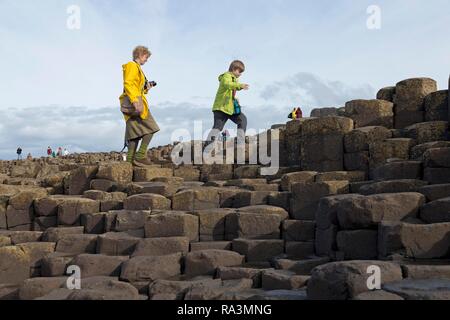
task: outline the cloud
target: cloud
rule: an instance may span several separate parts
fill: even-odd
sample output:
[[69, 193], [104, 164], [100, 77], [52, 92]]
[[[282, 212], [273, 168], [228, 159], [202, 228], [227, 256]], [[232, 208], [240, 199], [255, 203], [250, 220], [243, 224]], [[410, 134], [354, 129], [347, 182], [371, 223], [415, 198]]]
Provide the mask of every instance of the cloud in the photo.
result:
[[[45, 156], [48, 145], [55, 149], [60, 146], [67, 149], [71, 152], [100, 152], [119, 151], [123, 148], [124, 139], [125, 123], [118, 107], [92, 108], [80, 106], [69, 107], [53, 105], [34, 108], [13, 108], [4, 114], [0, 129], [0, 159], [14, 159], [16, 155], [16, 150], [18, 146], [22, 147], [24, 155], [31, 153], [34, 157]], [[189, 102], [180, 103], [167, 101], [151, 107], [151, 112], [162, 130], [155, 135], [151, 147], [172, 143], [172, 134], [178, 129], [186, 129], [194, 139], [194, 123], [199, 122], [202, 127], [201, 133], [205, 136], [213, 124], [213, 114], [211, 108], [208, 104], [200, 104]], [[249, 123], [248, 128], [258, 131], [269, 128], [275, 123], [286, 123], [287, 112], [282, 112], [274, 105], [265, 105], [243, 108]], [[231, 129], [237, 127], [230, 120], [225, 128]]]
[[[407, 11], [401, 2], [380, 1], [383, 17], [382, 30], [371, 31], [366, 28], [366, 7], [373, 3], [367, 0], [356, 3], [352, 0], [313, 2], [290, 0], [249, 0], [242, 3], [239, 11], [231, 15], [233, 3], [197, 0], [187, 1], [154, 0], [150, 1], [129, 0], [121, 2], [76, 0], [82, 11], [82, 29], [75, 31], [66, 29], [67, 6], [73, 4], [71, 0], [24, 1], [2, 0], [0, 4], [0, 57], [0, 66], [5, 76], [0, 79], [0, 85], [5, 92], [0, 103], [1, 118], [0, 123], [0, 158], [13, 158], [18, 144], [35, 155], [43, 154], [47, 146], [68, 146], [73, 151], [108, 151], [121, 149], [125, 125], [116, 105], [123, 89], [121, 65], [129, 60], [132, 48], [138, 44], [148, 44], [154, 55], [144, 69], [149, 79], [157, 81], [159, 86], [150, 95], [151, 110], [163, 130], [155, 136], [152, 146], [170, 142], [171, 132], [180, 127], [193, 128], [194, 119], [203, 121], [205, 128], [212, 126], [213, 118], [211, 110], [219, 74], [225, 71], [232, 58], [245, 60], [247, 70], [241, 80], [250, 84], [251, 91], [239, 94], [250, 128], [269, 128], [272, 124], [286, 122], [289, 111], [295, 106], [303, 106], [305, 115], [315, 107], [342, 106], [346, 101], [358, 98], [373, 98], [377, 88], [394, 84], [402, 79], [418, 76], [428, 76], [436, 79], [443, 89], [447, 87], [450, 43], [445, 41], [449, 1], [441, 0], [431, 3], [415, 0]], [[430, 51], [423, 48], [439, 48]]]
[[310, 111], [315, 108], [341, 106], [350, 100], [357, 99], [371, 99], [375, 98], [375, 89], [367, 84], [354, 87], [348, 85], [341, 81], [336, 81], [324, 80], [314, 74], [306, 72], [300, 72], [283, 80], [274, 83], [263, 88], [260, 94], [261, 98], [268, 102], [272, 102], [276, 101], [281, 104], [294, 106], [300, 106], [304, 108], [304, 111]]
[[46, 106], [44, 107], [12, 109], [5, 113], [0, 131], [0, 143], [2, 147], [0, 151], [0, 159], [14, 159], [16, 147], [21, 146], [25, 155], [30, 152], [33, 156], [40, 156], [44, 155], [48, 146], [55, 148], [60, 146], [68, 148], [72, 152], [78, 152], [110, 150], [120, 150], [121, 145], [120, 138], [124, 129], [117, 109], [111, 108], [94, 109], [85, 107], [76, 107]]
[[[12, 108], [5, 113], [0, 128], [0, 159], [11, 159], [15, 157], [15, 151], [20, 144], [26, 155], [29, 151], [34, 156], [44, 156], [47, 146], [68, 148], [72, 152], [98, 152], [121, 151], [124, 141], [125, 122], [117, 106], [98, 108], [82, 106], [66, 106], [52, 105], [32, 108]], [[323, 80], [314, 74], [304, 72], [300, 72], [281, 81], [275, 82], [255, 92], [259, 97], [259, 104], [247, 105], [245, 95], [242, 94], [243, 110], [248, 120], [248, 128], [257, 131], [268, 129], [275, 124], [283, 124], [288, 121], [287, 115], [294, 106], [302, 105], [305, 116], [315, 107], [340, 106], [349, 100], [361, 98], [372, 98], [376, 92], [368, 85], [350, 86], [340, 81]], [[172, 134], [178, 129], [186, 129], [194, 139], [194, 123], [199, 122], [203, 126], [201, 131], [205, 136], [213, 124], [213, 114], [211, 108], [213, 97], [194, 96], [189, 102], [164, 101], [155, 105], [150, 104], [151, 112], [162, 130], [154, 136], [151, 146], [165, 145], [172, 142]], [[224, 128], [229, 129], [237, 128], [230, 120]]]
[[[118, 107], [97, 108], [57, 106], [53, 105], [34, 108], [14, 108], [5, 113], [0, 128], [0, 159], [14, 159], [17, 146], [21, 146], [25, 155], [29, 152], [34, 156], [44, 156], [48, 146], [55, 148], [60, 146], [68, 148], [72, 152], [86, 152], [119, 151], [123, 148], [124, 139], [125, 123]], [[165, 102], [150, 109], [162, 130], [157, 134], [152, 142], [152, 146], [170, 144], [172, 132], [177, 129], [182, 128], [192, 131], [193, 125], [193, 119], [204, 122], [205, 130], [212, 125], [212, 114], [210, 109], [190, 103], [179, 103]]]

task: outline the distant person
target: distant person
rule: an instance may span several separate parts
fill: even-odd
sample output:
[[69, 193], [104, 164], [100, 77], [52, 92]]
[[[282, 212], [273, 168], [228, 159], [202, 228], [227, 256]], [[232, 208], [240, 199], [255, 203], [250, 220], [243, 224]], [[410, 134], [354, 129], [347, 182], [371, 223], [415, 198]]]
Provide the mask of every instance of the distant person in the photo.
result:
[[28, 159], [29, 161], [33, 159], [31, 153], [28, 153], [27, 157], [27, 161]]
[[56, 152], [54, 151], [52, 151], [52, 157], [55, 158], [56, 158]]
[[[149, 82], [146, 77], [141, 67], [147, 62], [151, 55], [149, 49], [143, 46], [137, 46], [133, 52], [133, 61], [123, 65], [123, 71], [124, 93], [120, 96], [121, 112], [123, 113], [126, 123], [125, 142], [128, 148], [127, 161], [131, 163], [135, 166], [142, 166], [151, 165], [152, 163], [147, 156], [147, 151], [154, 134], [161, 130], [149, 110], [148, 102], [145, 95], [156, 85], [156, 82]], [[139, 150], [137, 149], [140, 141]]]
[[238, 132], [238, 143], [245, 143], [245, 133], [247, 129], [247, 119], [241, 108], [238, 98], [236, 96], [237, 91], [250, 89], [248, 84], [240, 84], [238, 80], [239, 78], [245, 70], [245, 66], [243, 62], [238, 60], [234, 60], [229, 67], [229, 71], [219, 76], [219, 87], [216, 96], [213, 108], [214, 118], [214, 125], [207, 139], [207, 143], [212, 142], [213, 138], [219, 135], [219, 134], [223, 129], [227, 121], [230, 120], [237, 124]]
[[22, 151], [21, 147], [19, 147], [16, 152], [18, 156], [18, 160], [22, 160]]
[[294, 108], [292, 112], [289, 114], [288, 118], [294, 120], [302, 119], [303, 117], [303, 113], [301, 109], [302, 108]]
[[49, 146], [47, 150], [47, 156], [50, 157], [51, 157], [52, 153], [52, 148]]
[[63, 151], [61, 147], [59, 147], [57, 152], [57, 156], [60, 157], [62, 157], [63, 153]]
[[222, 139], [225, 143], [228, 139], [228, 138], [230, 135], [228, 131], [229, 130], [225, 130], [222, 134]]
[[65, 148], [64, 147], [63, 156], [66, 157], [69, 155], [69, 151]]

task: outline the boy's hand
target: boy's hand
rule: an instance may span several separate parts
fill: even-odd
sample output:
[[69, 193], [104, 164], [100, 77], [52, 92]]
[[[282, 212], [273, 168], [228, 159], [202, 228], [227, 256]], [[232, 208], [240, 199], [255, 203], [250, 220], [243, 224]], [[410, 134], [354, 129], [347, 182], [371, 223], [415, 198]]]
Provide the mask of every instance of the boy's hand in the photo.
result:
[[245, 90], [249, 90], [249, 85], [247, 84], [242, 84], [242, 89]]

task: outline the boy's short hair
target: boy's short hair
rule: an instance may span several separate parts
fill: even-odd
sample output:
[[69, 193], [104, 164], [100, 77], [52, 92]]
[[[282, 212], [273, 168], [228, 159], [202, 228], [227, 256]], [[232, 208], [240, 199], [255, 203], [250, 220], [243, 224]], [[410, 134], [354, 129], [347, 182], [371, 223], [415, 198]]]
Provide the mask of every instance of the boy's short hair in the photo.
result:
[[152, 56], [150, 51], [147, 47], [143, 46], [137, 46], [133, 51], [133, 58], [134, 60], [144, 55]]
[[229, 72], [232, 72], [237, 69], [240, 69], [241, 72], [244, 72], [245, 70], [245, 66], [243, 62], [239, 60], [236, 60], [232, 62], [229, 68]]

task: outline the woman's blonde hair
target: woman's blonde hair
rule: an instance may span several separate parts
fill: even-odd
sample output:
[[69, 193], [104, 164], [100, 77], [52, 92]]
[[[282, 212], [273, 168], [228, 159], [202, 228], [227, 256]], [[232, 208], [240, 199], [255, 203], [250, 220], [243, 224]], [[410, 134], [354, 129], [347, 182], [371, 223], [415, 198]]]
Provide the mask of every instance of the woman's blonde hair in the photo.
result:
[[133, 58], [134, 60], [144, 55], [152, 56], [150, 51], [147, 47], [143, 46], [137, 46], [133, 51]]
[[237, 69], [240, 69], [241, 72], [244, 72], [245, 70], [245, 66], [243, 62], [239, 60], [236, 60], [232, 62], [229, 68], [229, 72], [232, 72]]

